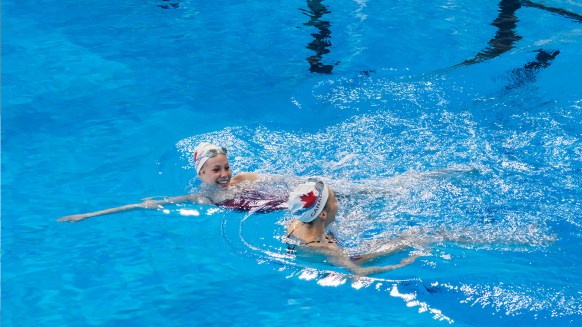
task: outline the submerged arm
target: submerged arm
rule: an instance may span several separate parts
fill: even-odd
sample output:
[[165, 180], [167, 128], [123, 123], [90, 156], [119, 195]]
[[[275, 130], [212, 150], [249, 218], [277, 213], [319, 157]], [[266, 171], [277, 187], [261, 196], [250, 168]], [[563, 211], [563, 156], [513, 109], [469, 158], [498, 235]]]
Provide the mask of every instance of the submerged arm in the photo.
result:
[[410, 247], [409, 245], [405, 243], [396, 242], [392, 244], [387, 244], [384, 249], [374, 252], [362, 254], [350, 257], [350, 260], [356, 262], [360, 265], [373, 260], [384, 256], [388, 256], [402, 251]]
[[164, 204], [171, 204], [187, 202], [203, 204], [209, 204], [212, 202], [207, 198], [198, 194], [190, 194], [188, 195], [178, 196], [160, 200], [155, 200], [147, 199], [140, 203], [126, 205], [102, 210], [88, 213], [65, 216], [56, 220], [59, 222], [77, 222], [88, 218], [121, 212], [142, 209], [159, 209]]
[[362, 260], [361, 257], [355, 260], [348, 255], [345, 251], [335, 244], [331, 246], [313, 247], [315, 251], [325, 254], [330, 262], [335, 265], [343, 267], [347, 269], [354, 274], [362, 276], [367, 276], [367, 275], [380, 273], [397, 269], [413, 263], [419, 255], [413, 255], [403, 259], [398, 264], [394, 265], [376, 266], [362, 267], [362, 264], [366, 261], [385, 255], [394, 253], [394, 251], [386, 251], [369, 254], [369, 258], [367, 260]]
[[399, 264], [393, 265], [379, 266], [363, 267], [356, 265], [353, 269], [348, 268], [353, 272], [358, 275], [365, 276], [367, 275], [380, 273], [397, 269], [408, 265], [414, 262], [420, 255], [412, 255], [401, 260]]

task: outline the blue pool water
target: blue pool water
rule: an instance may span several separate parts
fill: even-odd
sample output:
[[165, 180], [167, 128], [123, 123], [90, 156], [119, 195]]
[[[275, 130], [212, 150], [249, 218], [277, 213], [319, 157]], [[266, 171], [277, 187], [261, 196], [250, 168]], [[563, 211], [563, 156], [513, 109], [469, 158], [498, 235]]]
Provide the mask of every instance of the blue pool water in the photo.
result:
[[[196, 1], [192, 0], [110, 1], [5, 1], [2, 11], [2, 326], [282, 326], [295, 325], [382, 326], [421, 325], [496, 326], [579, 326], [582, 322], [582, 238], [581, 207], [582, 3], [573, 1], [369, 1]], [[200, 205], [169, 206], [160, 211], [136, 211], [96, 218], [73, 224], [54, 222], [61, 216], [134, 203], [145, 197], [179, 195], [199, 188], [190, 160], [193, 146], [202, 139], [227, 145], [233, 170], [282, 175], [290, 185], [308, 176], [320, 176], [345, 195], [368, 189], [370, 195], [342, 200], [334, 233], [353, 251], [363, 244], [381, 244], [388, 237], [413, 229], [444, 228], [468, 239], [467, 243], [439, 243], [409, 267], [365, 278], [356, 278], [315, 258], [287, 254], [280, 239], [289, 213], [249, 214]], [[381, 264], [396, 264], [398, 257], [382, 259]]]

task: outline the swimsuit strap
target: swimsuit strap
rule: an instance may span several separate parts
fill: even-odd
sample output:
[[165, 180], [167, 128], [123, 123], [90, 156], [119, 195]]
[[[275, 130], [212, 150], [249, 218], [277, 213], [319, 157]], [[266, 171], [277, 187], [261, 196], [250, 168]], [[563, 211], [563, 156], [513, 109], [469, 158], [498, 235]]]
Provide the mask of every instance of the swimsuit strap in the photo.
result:
[[[322, 243], [322, 240], [325, 239], [328, 241], [326, 242], [331, 244], [333, 243], [337, 243], [337, 240], [330, 231], [321, 237], [315, 240], [308, 242], [302, 242], [305, 243], [301, 245], [308, 245], [314, 243]], [[292, 235], [295, 230], [295, 227], [294, 229], [290, 231], [287, 235], [287, 238], [291, 238]], [[299, 238], [295, 237], [296, 238], [301, 242], [301, 241]]]
[[[327, 231], [329, 232], [325, 234], [324, 233], [323, 238], [327, 240], [327, 243], [338, 243], [337, 239], [335, 237], [331, 232], [332, 231]], [[321, 240], [317, 242], [321, 242]]]
[[[295, 253], [295, 250], [297, 246], [297, 244], [293, 244], [285, 242], [287, 245], [287, 249], [288, 253]], [[286, 236], [287, 239], [290, 239], [292, 235], [295, 230], [296, 229], [294, 229], [290, 231]]]
[[294, 228], [294, 229], [290, 231], [287, 235], [287, 238], [290, 238], [293, 233], [294, 232], [296, 228]]

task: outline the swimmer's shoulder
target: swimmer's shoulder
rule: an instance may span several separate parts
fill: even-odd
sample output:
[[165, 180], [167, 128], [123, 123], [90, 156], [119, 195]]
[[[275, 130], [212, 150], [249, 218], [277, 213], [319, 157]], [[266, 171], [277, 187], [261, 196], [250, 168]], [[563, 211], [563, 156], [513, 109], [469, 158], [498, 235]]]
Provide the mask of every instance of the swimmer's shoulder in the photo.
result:
[[241, 172], [231, 179], [231, 184], [235, 185], [244, 182], [254, 182], [259, 179], [260, 175], [250, 172]]

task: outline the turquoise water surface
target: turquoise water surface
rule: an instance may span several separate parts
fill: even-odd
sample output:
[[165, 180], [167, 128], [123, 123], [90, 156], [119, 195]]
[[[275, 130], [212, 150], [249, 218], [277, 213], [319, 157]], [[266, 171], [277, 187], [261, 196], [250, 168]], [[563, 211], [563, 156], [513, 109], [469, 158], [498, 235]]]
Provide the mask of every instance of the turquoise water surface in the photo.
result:
[[[402, 326], [414, 325], [503, 326], [579, 326], [582, 322], [582, 230], [581, 215], [582, 3], [574, 1], [372, 1], [196, 1], [192, 0], [112, 1], [5, 1], [2, 7], [2, 326]], [[368, 194], [342, 199], [334, 232], [351, 251], [385, 244], [386, 239], [412, 230], [445, 229], [465, 239], [466, 243], [438, 242], [411, 266], [366, 278], [356, 277], [315, 257], [288, 253], [281, 240], [289, 213], [251, 214], [202, 205], [167, 206], [163, 210], [135, 211], [95, 218], [73, 224], [55, 222], [59, 217], [137, 202], [146, 197], [179, 195], [197, 191], [200, 186], [191, 163], [193, 147], [202, 140], [226, 145], [233, 172], [250, 171], [281, 176], [283, 181], [263, 187], [283, 191], [309, 176], [321, 176], [340, 194]], [[378, 264], [395, 264], [402, 256], [382, 259]]]

